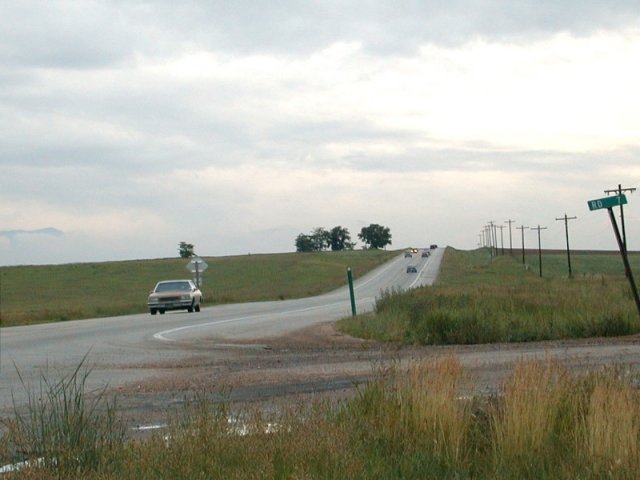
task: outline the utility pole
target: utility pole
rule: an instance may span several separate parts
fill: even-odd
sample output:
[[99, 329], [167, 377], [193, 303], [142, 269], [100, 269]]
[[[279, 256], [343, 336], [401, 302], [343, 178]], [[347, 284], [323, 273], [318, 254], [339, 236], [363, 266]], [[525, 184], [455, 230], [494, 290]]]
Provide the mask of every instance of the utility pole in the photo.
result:
[[626, 276], [630, 284], [638, 312], [640, 313], [640, 298], [630, 266], [628, 259], [628, 254], [626, 250], [623, 246], [623, 241], [618, 230], [614, 214], [612, 208], [608, 208], [608, 211], [610, 218], [619, 247], [622, 253], [622, 257], [625, 268]]
[[541, 247], [541, 240], [540, 231], [547, 228], [548, 227], [541, 227], [539, 224], [537, 227], [533, 227], [530, 229], [535, 230], [537, 230], [538, 236], [538, 241], [539, 271], [539, 276], [542, 277], [542, 268]]
[[503, 229], [506, 228], [504, 225], [501, 225], [496, 227], [500, 229], [501, 245], [501, 255], [504, 256], [504, 244], [503, 233]]
[[504, 222], [509, 224], [509, 251], [510, 255], [513, 255], [512, 246], [512, 232], [511, 225], [516, 221], [510, 219]]
[[493, 255], [492, 234], [491, 233], [490, 225], [485, 225], [485, 234], [487, 241], [487, 247], [489, 248], [490, 256], [492, 259]]
[[522, 234], [522, 264], [525, 265], [525, 250], [524, 233], [524, 229], [529, 229], [529, 227], [525, 227], [523, 224], [521, 227], [516, 227], [516, 229], [520, 229]]
[[556, 218], [557, 221], [564, 220], [565, 225], [566, 241], [567, 256], [568, 266], [569, 278], [572, 278], [572, 271], [570, 253], [569, 241], [568, 222], [569, 220], [578, 219], [574, 216], [569, 218], [565, 212], [564, 217]]
[[495, 221], [489, 221], [490, 234], [492, 239], [492, 244], [494, 248], [495, 246], [495, 253], [497, 257], [497, 245], [496, 236], [495, 225]]
[[[618, 206], [620, 207], [620, 211], [622, 234], [622, 241], [625, 252], [627, 251], [627, 244], [625, 224], [624, 216], [624, 212], [622, 203]], [[604, 193], [608, 195], [612, 194], [621, 195], [625, 192], [633, 193], [637, 189], [634, 187], [626, 188], [622, 188], [621, 184], [618, 184], [618, 189], [613, 189], [605, 190]]]

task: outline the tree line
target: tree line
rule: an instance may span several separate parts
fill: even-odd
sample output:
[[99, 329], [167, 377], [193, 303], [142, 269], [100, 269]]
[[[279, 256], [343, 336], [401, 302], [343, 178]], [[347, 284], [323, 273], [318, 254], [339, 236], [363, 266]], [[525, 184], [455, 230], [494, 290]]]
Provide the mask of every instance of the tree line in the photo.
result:
[[[318, 227], [314, 229], [308, 234], [300, 233], [295, 240], [296, 252], [309, 252], [329, 250], [334, 251], [351, 250], [355, 247], [356, 243], [351, 241], [351, 235], [348, 229], [341, 226], [336, 226], [329, 230], [322, 227]], [[370, 224], [369, 226], [363, 227], [357, 236], [364, 244], [364, 249], [380, 249], [392, 243], [390, 229], [384, 226], [376, 224]], [[190, 258], [195, 256], [194, 245], [181, 240], [178, 247], [181, 258]]]
[[[356, 244], [351, 241], [351, 236], [349, 230], [341, 226], [336, 226], [328, 230], [322, 227], [318, 227], [314, 229], [308, 234], [300, 233], [295, 240], [296, 252], [308, 252], [329, 250], [333, 251], [352, 250]], [[364, 248], [371, 249], [379, 249], [391, 244], [391, 236], [390, 229], [381, 225], [375, 224], [371, 224], [367, 227], [363, 227], [357, 237], [365, 244]]]

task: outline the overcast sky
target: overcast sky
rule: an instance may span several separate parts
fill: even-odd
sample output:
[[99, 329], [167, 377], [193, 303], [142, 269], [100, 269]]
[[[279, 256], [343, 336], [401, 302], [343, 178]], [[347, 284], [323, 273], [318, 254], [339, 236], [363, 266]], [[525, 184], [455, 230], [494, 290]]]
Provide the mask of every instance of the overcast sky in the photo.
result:
[[[476, 249], [482, 228], [491, 220], [502, 226], [505, 246], [509, 236], [507, 220], [513, 220], [513, 245], [521, 246], [519, 226], [548, 227], [541, 234], [543, 248], [565, 248], [564, 213], [578, 218], [568, 223], [572, 248], [616, 249], [607, 211], [589, 212], [586, 201], [603, 196], [606, 189], [640, 186], [640, 3], [636, 0], [577, 0], [267, 1], [111, 1], [0, 0], [0, 265], [56, 263], [176, 257], [180, 240], [192, 243], [201, 256], [295, 251], [294, 238], [317, 227], [347, 227], [355, 240], [361, 228], [375, 222], [390, 228], [395, 249], [436, 243], [463, 249]], [[629, 194], [625, 214], [629, 248], [640, 249], [640, 192]], [[537, 246], [536, 231], [525, 231], [526, 246]]]

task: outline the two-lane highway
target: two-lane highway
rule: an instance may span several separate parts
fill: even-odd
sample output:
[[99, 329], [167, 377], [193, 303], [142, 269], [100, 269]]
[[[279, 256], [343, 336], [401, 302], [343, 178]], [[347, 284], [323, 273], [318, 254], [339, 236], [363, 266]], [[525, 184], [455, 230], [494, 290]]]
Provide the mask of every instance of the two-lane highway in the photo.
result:
[[[115, 386], [156, 374], [148, 365], [168, 365], [173, 361], [192, 355], [194, 346], [199, 340], [215, 338], [225, 342], [277, 336], [316, 324], [336, 320], [352, 314], [348, 290], [346, 286], [327, 294], [303, 299], [214, 306], [205, 308], [199, 313], [169, 313], [163, 316], [144, 314], [0, 329], [0, 415], [11, 410], [13, 395], [19, 403], [25, 399], [18, 372], [27, 383], [37, 387], [39, 376], [45, 374], [49, 381], [67, 374], [77, 367], [86, 355], [85, 365], [92, 370], [86, 386], [91, 389], [108, 385]], [[356, 278], [354, 288], [358, 313], [371, 312], [380, 293], [390, 289], [408, 289], [433, 283], [437, 275], [444, 249], [435, 249], [428, 258], [416, 253], [411, 259], [400, 255], [361, 278]], [[416, 266], [417, 273], [406, 273], [409, 264]]]

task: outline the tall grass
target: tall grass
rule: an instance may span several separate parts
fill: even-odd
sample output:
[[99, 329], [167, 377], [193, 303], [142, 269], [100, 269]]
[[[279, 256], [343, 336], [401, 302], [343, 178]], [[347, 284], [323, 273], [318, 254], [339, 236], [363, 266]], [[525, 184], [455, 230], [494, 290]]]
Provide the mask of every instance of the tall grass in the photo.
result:
[[413, 363], [405, 369], [397, 367], [367, 387], [345, 410], [352, 422], [351, 430], [358, 433], [360, 444], [373, 468], [360, 478], [402, 478], [561, 479], [636, 478], [640, 458], [638, 422], [640, 418], [639, 397], [632, 378], [614, 369], [603, 370], [583, 375], [572, 374], [557, 363], [550, 360], [519, 362], [501, 387], [499, 396], [489, 398], [460, 396], [465, 374], [456, 359], [446, 357]]
[[[78, 421], [94, 417], [95, 409], [78, 399], [85, 377], [67, 381], [62, 388], [45, 389], [46, 402], [30, 403], [31, 415], [22, 418], [3, 440], [15, 452], [29, 450], [28, 458], [43, 458], [15, 474], [15, 478], [123, 479], [181, 479], [204, 478], [246, 479], [278, 478], [341, 479], [464, 478], [487, 479], [635, 479], [640, 465], [640, 399], [634, 386], [638, 379], [620, 369], [608, 369], [577, 375], [551, 360], [525, 361], [517, 363], [494, 397], [460, 395], [472, 379], [455, 358], [446, 356], [413, 361], [406, 365], [396, 363], [378, 370], [373, 381], [362, 387], [355, 397], [338, 403], [296, 403], [275, 414], [251, 409], [231, 416], [227, 406], [209, 403], [205, 392], [171, 415], [169, 429], [148, 439], [125, 443], [112, 423]], [[54, 427], [44, 427], [39, 418], [55, 418]], [[80, 431], [106, 429], [101, 435]], [[70, 409], [70, 415], [58, 414]]]
[[638, 453], [640, 426], [640, 412], [637, 393], [629, 389], [627, 385], [617, 377], [598, 377], [593, 386], [587, 413], [584, 416], [581, 435], [583, 435], [587, 453], [592, 460], [596, 470], [606, 472], [612, 469], [637, 469], [639, 460]]
[[[480, 252], [463, 252], [447, 249], [438, 286], [420, 288], [405, 292], [383, 292], [377, 301], [375, 313], [341, 321], [339, 327], [353, 336], [410, 344], [465, 344], [536, 341], [556, 339], [627, 335], [640, 332], [640, 321], [624, 275], [604, 275], [596, 272], [568, 278], [565, 274], [552, 275], [542, 278], [524, 269], [513, 257], [500, 257], [491, 261]], [[611, 261], [615, 260], [615, 256], [607, 256]]]
[[539, 458], [549, 458], [555, 456], [564, 442], [572, 442], [571, 434], [566, 438], [560, 438], [567, 433], [566, 425], [559, 426], [562, 415], [571, 415], [575, 418], [576, 411], [569, 411], [574, 404], [566, 403], [571, 397], [572, 384], [564, 378], [565, 372], [555, 364], [547, 362], [516, 365], [514, 373], [505, 385], [501, 404], [491, 412], [492, 416], [494, 454], [497, 468], [509, 470], [519, 462], [523, 467]]

